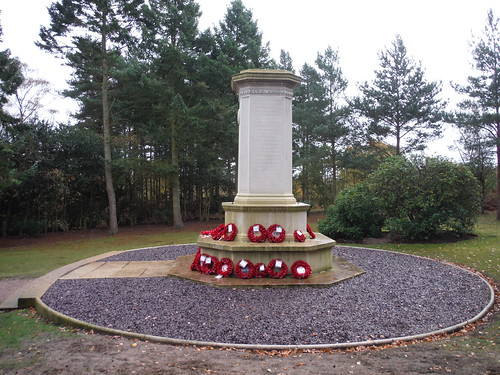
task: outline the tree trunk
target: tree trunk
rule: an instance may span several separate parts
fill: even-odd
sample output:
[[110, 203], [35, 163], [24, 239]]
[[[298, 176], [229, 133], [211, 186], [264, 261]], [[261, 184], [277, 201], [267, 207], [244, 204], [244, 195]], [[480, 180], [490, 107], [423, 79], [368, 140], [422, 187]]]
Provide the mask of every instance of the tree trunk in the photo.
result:
[[500, 124], [497, 124], [497, 145], [496, 149], [497, 155], [497, 203], [496, 220], [500, 220]]
[[401, 141], [400, 128], [399, 123], [396, 127], [396, 156], [402, 155], [401, 154], [400, 148], [401, 146]]
[[109, 110], [109, 99], [108, 95], [109, 91], [109, 69], [107, 57], [106, 34], [104, 31], [102, 34], [101, 46], [103, 75], [102, 82], [102, 100], [103, 122], [104, 159], [105, 179], [106, 189], [108, 198], [109, 220], [109, 234], [114, 235], [118, 233], [118, 227], [116, 207], [116, 199], [113, 182], [112, 172], [111, 141], [110, 121]]
[[175, 229], [179, 229], [184, 227], [181, 211], [180, 194], [179, 164], [178, 159], [178, 154], [176, 138], [175, 124], [172, 124], [171, 150], [171, 154], [172, 166], [174, 168], [174, 172], [172, 175], [172, 198], [173, 220], [173, 224]]
[[332, 162], [332, 198], [333, 204], [334, 204], [336, 200], [337, 190], [337, 179], [336, 172], [337, 174], [336, 158], [337, 154], [335, 149], [336, 145], [334, 141], [332, 141], [331, 164]]

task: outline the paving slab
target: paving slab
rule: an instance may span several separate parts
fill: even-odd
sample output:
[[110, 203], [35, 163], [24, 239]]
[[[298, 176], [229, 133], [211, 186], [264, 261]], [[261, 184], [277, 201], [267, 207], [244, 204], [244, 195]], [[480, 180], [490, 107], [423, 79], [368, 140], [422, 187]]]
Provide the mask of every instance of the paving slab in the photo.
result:
[[96, 262], [88, 264], [69, 273], [60, 279], [83, 279], [106, 278], [149, 277], [155, 277], [168, 276], [171, 268], [174, 262], [173, 260], [165, 260], [161, 261], [126, 261]]

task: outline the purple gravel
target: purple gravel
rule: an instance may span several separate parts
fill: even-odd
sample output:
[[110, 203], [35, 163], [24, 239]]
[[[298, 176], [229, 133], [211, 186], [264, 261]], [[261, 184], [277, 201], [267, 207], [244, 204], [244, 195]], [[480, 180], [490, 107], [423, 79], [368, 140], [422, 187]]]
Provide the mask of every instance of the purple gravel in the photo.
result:
[[[161, 278], [142, 278], [58, 280], [41, 299], [50, 307], [69, 316], [102, 326], [145, 334], [180, 339], [250, 344], [285, 345], [330, 344], [398, 337], [424, 333], [461, 323], [477, 315], [488, 304], [490, 297], [489, 288], [481, 278], [464, 270], [432, 260], [396, 253], [349, 247], [336, 247], [333, 251], [365, 269], [365, 274], [330, 287], [273, 288], [265, 289], [231, 289], [217, 288], [171, 277]], [[152, 260], [156, 251], [162, 257], [187, 251], [187, 246], [172, 246], [164, 248], [139, 250], [133, 257], [148, 256], [140, 260]], [[132, 256], [132, 251], [119, 256]], [[192, 253], [197, 246], [191, 246]]]
[[196, 253], [198, 247], [194, 244], [187, 244], [185, 245], [175, 245], [149, 248], [125, 251], [116, 255], [101, 259], [100, 262], [121, 261], [145, 261], [168, 260], [173, 260], [180, 256]]

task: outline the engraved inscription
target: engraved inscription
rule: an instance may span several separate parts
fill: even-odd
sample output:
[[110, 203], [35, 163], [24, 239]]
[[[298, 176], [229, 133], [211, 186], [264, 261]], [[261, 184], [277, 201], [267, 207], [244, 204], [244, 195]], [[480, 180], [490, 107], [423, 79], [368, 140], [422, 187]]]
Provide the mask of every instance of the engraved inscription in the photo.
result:
[[251, 88], [247, 88], [249, 89], [244, 89], [239, 92], [240, 97], [241, 96], [250, 95], [266, 95], [283, 96], [287, 96], [291, 97], [293, 95], [293, 91], [292, 90], [282, 89], [269, 89]]

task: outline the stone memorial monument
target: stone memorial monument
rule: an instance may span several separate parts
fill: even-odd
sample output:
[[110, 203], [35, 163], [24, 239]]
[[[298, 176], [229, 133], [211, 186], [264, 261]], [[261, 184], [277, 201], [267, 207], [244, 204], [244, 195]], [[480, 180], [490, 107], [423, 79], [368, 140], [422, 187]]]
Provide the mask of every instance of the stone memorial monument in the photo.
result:
[[[226, 227], [231, 224], [237, 228], [237, 234], [232, 241], [214, 240], [210, 237], [199, 236], [198, 245], [202, 251], [221, 258], [226, 257], [231, 258], [235, 263], [243, 259], [247, 259], [254, 263], [268, 264], [272, 259], [280, 258], [289, 266], [297, 260], [307, 261], [314, 273], [332, 269], [332, 251], [335, 241], [318, 233], [315, 238], [310, 238], [307, 231], [307, 212], [310, 206], [296, 201], [292, 191], [292, 101], [294, 88], [300, 83], [300, 78], [287, 71], [251, 69], [243, 71], [232, 77], [232, 88], [239, 96], [238, 122], [239, 126], [238, 189], [234, 202], [223, 203]], [[277, 236], [286, 233], [282, 242], [276, 243], [267, 241], [255, 243], [250, 240], [247, 233], [262, 227], [267, 228], [276, 224]], [[297, 241], [294, 235], [295, 230], [307, 238], [302, 242]]]

